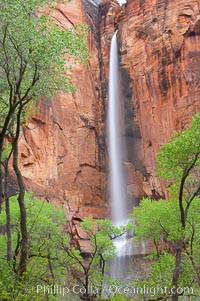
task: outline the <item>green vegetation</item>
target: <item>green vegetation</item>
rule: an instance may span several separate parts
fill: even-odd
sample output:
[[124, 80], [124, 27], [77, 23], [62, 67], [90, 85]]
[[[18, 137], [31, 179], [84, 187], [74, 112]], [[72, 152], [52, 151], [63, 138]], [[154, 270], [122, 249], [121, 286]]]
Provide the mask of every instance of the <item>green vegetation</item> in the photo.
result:
[[[69, 234], [64, 232], [62, 228], [67, 223], [64, 213], [61, 208], [56, 208], [50, 203], [43, 201], [34, 199], [32, 193], [25, 193], [25, 203], [27, 215], [27, 229], [29, 240], [29, 245], [27, 255], [27, 267], [23, 281], [17, 281], [16, 275], [20, 264], [20, 210], [18, 205], [17, 196], [10, 197], [10, 218], [12, 237], [12, 261], [6, 261], [6, 250], [7, 238], [4, 234], [0, 235], [0, 243], [1, 247], [0, 254], [0, 292], [1, 300], [36, 300], [65, 300], [68, 291], [64, 295], [58, 291], [55, 295], [51, 292], [52, 287], [57, 285], [68, 288], [75, 297], [76, 294], [84, 300], [93, 300], [98, 297], [98, 301], [101, 298], [103, 282], [111, 282], [111, 279], [105, 275], [107, 264], [115, 255], [115, 248], [113, 243], [113, 239], [120, 235], [125, 231], [125, 227], [117, 228], [108, 220], [102, 220], [94, 221], [88, 218], [82, 222], [81, 227], [85, 232], [88, 238], [88, 244], [91, 248], [90, 253], [87, 257], [83, 256], [78, 248], [75, 248], [73, 239]], [[5, 205], [4, 203], [0, 217], [0, 225], [1, 233], [5, 228], [6, 218]], [[73, 288], [76, 283], [77, 285]]]
[[153, 261], [151, 274], [145, 282], [140, 282], [140, 285], [146, 284], [152, 287], [165, 286], [173, 288], [173, 292], [166, 291], [163, 297], [163, 292], [160, 292], [156, 295], [166, 301], [170, 294], [173, 301], [177, 301], [183, 293], [180, 288], [191, 288], [187, 295], [200, 294], [200, 265], [199, 261], [200, 255], [200, 183], [199, 179], [200, 169], [200, 114], [197, 114], [193, 119], [190, 127], [181, 133], [175, 132], [170, 142], [162, 147], [161, 151], [158, 155], [158, 174], [168, 181], [169, 187], [170, 200], [160, 200], [158, 201], [146, 199], [142, 200], [139, 207], [135, 208], [130, 217], [137, 218], [137, 223], [134, 227], [136, 239], [151, 239], [155, 245], [156, 253], [150, 257]]
[[[0, 296], [6, 300], [31, 300], [41, 300], [39, 295], [34, 293], [37, 283], [50, 285], [56, 281], [63, 281], [65, 273], [64, 266], [61, 261], [61, 251], [57, 248], [56, 243], [57, 237], [62, 235], [62, 226], [65, 221], [65, 217], [63, 211], [57, 207], [56, 210], [52, 204], [39, 200], [34, 199], [31, 193], [26, 193], [25, 198], [25, 204], [27, 215], [27, 229], [29, 240], [27, 259], [27, 266], [26, 273], [22, 276], [26, 278], [26, 281], [22, 282], [17, 281], [16, 275], [19, 268], [20, 260], [20, 250], [21, 246], [20, 239], [20, 210], [18, 205], [17, 196], [11, 197], [10, 200], [10, 218], [12, 237], [12, 248], [11, 252], [12, 256], [12, 260], [8, 261], [6, 259], [6, 253], [7, 237], [4, 235], [0, 235], [0, 243], [1, 247], [0, 254], [0, 277], [1, 281], [0, 288]], [[5, 204], [4, 203], [0, 217], [0, 229], [4, 230], [6, 222]], [[67, 262], [67, 260], [62, 253], [62, 260]]]
[[88, 251], [89, 253], [87, 257], [82, 256], [80, 250], [70, 246], [73, 246], [72, 242], [70, 243], [68, 239], [66, 240], [66, 235], [60, 240], [58, 244], [64, 251], [71, 260], [71, 265], [69, 268], [69, 273], [72, 274], [79, 284], [81, 284], [82, 290], [80, 294], [81, 299], [89, 301], [96, 300], [101, 300], [103, 285], [114, 282], [108, 275], [108, 263], [112, 261], [116, 256], [115, 246], [114, 245], [113, 240], [118, 237], [122, 235], [126, 230], [126, 226], [118, 227], [114, 226], [109, 219], [95, 221], [90, 218], [86, 218], [81, 224], [81, 226], [84, 231], [89, 242], [90, 249]]

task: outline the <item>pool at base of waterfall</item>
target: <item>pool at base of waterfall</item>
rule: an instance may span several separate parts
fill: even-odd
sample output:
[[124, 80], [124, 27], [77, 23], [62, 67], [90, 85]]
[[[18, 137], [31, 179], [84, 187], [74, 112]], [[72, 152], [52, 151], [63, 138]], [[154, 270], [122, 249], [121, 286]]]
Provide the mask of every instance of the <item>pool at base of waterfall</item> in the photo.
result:
[[147, 244], [144, 242], [134, 242], [132, 237], [123, 236], [117, 239], [116, 239], [114, 243], [116, 247], [117, 256], [110, 264], [110, 271], [109, 273], [112, 279], [118, 279], [122, 281], [122, 282], [137, 279], [143, 279], [147, 273], [149, 260], [145, 257], [154, 250], [153, 245], [149, 243]]
[[142, 255], [126, 255], [118, 257], [111, 262], [110, 267], [110, 276], [111, 276], [113, 280], [121, 280], [121, 282], [124, 286], [127, 282], [134, 280], [140, 279], [144, 279], [147, 274], [148, 270], [148, 266], [149, 260], [145, 258], [145, 255], [140, 254]]

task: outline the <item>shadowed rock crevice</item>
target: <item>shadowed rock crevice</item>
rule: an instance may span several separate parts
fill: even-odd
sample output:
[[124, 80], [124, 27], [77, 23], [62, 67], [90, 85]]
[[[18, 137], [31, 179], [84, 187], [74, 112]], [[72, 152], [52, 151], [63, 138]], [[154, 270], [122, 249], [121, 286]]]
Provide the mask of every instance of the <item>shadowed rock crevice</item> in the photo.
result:
[[142, 138], [140, 130], [139, 125], [136, 121], [136, 116], [135, 105], [132, 101], [134, 98], [134, 92], [132, 89], [132, 83], [130, 77], [129, 71], [124, 68], [120, 68], [121, 85], [122, 89], [122, 95], [124, 115], [124, 129], [125, 127], [124, 137], [126, 149], [125, 150], [126, 154], [125, 155], [126, 160], [134, 165], [135, 169], [141, 172], [145, 177], [147, 174], [146, 169], [143, 162], [142, 151]]

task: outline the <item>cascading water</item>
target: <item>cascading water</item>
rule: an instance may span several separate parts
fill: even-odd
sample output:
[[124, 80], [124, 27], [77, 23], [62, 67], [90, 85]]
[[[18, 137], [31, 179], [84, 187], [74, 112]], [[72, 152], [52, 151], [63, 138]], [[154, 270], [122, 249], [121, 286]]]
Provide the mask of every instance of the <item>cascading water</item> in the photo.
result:
[[126, 198], [126, 188], [125, 184], [123, 167], [122, 150], [121, 128], [120, 119], [121, 105], [120, 101], [119, 74], [119, 63], [117, 41], [117, 33], [116, 31], [112, 38], [110, 52], [109, 79], [109, 93], [108, 116], [108, 144], [109, 152], [110, 186], [111, 210], [112, 220], [114, 224], [119, 225], [124, 223], [126, 219], [126, 212], [125, 208]]
[[[120, 86], [119, 67], [119, 63], [117, 39], [117, 32], [115, 32], [112, 38], [111, 42], [110, 53], [109, 76], [109, 93], [108, 116], [108, 138], [109, 160], [109, 165], [110, 175], [109, 179], [110, 187], [111, 211], [112, 220], [114, 224], [118, 226], [126, 223], [127, 219], [127, 198], [126, 185], [123, 162], [123, 150], [124, 148], [122, 136], [123, 130], [123, 123], [122, 116], [123, 116], [121, 91]], [[118, 258], [112, 263], [111, 272], [111, 276], [114, 278], [123, 278], [123, 273], [124, 259], [126, 254], [127, 244], [127, 238], [125, 234], [122, 237], [115, 240], [115, 245], [117, 250]]]
[[[122, 92], [121, 82], [119, 72], [119, 61], [117, 39], [117, 32], [115, 32], [111, 40], [109, 72], [109, 91], [108, 114], [108, 139], [109, 161], [109, 187], [111, 203], [111, 214], [113, 223], [118, 226], [127, 223], [130, 206], [128, 206], [129, 200], [128, 202], [127, 183], [125, 174], [125, 166], [124, 162], [129, 160], [126, 158], [125, 139], [125, 120], [123, 120], [124, 112], [124, 100]], [[114, 241], [117, 251], [118, 258], [113, 261], [110, 267], [110, 274], [113, 279], [120, 279], [124, 283], [129, 280], [141, 278], [145, 275], [145, 269], [146, 267], [144, 259], [144, 254], [146, 254], [145, 244], [133, 244], [132, 238], [133, 234], [130, 235], [126, 234]]]
[[121, 5], [126, 4], [127, 0], [117, 0], [120, 6], [123, 6]]
[[[115, 32], [111, 40], [109, 72], [109, 92], [108, 115], [108, 139], [109, 161], [109, 187], [111, 203], [111, 214], [113, 223], [118, 226], [127, 223], [128, 215], [128, 196], [126, 186], [126, 180], [123, 162], [127, 159], [124, 157], [125, 149], [124, 140], [122, 137], [124, 133], [123, 108], [123, 99], [121, 91], [121, 86], [119, 72], [119, 61], [117, 39], [117, 32]], [[135, 246], [128, 235], [125, 235], [115, 240], [115, 244], [118, 256], [117, 259], [112, 262], [110, 270], [111, 277], [114, 279], [121, 279], [123, 282], [138, 276], [141, 271], [140, 262], [135, 255], [137, 252], [134, 251]]]

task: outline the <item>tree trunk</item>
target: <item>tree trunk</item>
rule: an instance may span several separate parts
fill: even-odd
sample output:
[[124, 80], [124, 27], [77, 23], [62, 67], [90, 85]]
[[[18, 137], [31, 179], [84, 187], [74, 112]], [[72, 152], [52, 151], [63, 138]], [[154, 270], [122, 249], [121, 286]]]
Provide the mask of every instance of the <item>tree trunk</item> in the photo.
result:
[[18, 202], [20, 210], [20, 230], [22, 239], [21, 240], [20, 258], [19, 261], [18, 276], [20, 280], [23, 280], [24, 273], [26, 272], [28, 253], [28, 239], [27, 224], [26, 209], [24, 200], [25, 192], [25, 187], [22, 175], [18, 165], [18, 143], [20, 132], [20, 127], [21, 117], [22, 107], [21, 107], [18, 112], [17, 117], [17, 122], [15, 135], [13, 135], [13, 139], [12, 143], [13, 149], [13, 167], [16, 175], [19, 188]]
[[179, 282], [179, 278], [181, 271], [181, 259], [182, 255], [183, 241], [181, 240], [175, 242], [175, 247], [176, 251], [175, 258], [175, 266], [173, 274], [172, 282], [173, 292], [172, 297], [172, 301], [178, 301], [179, 296], [178, 294]]
[[27, 227], [26, 218], [26, 210], [24, 200], [25, 192], [25, 188], [22, 176], [20, 171], [18, 167], [18, 147], [17, 143], [15, 144], [13, 155], [13, 166], [17, 179], [19, 187], [19, 191], [18, 202], [20, 210], [20, 230], [22, 239], [21, 240], [21, 247], [19, 265], [19, 270], [18, 274], [21, 279], [23, 275], [26, 271], [27, 259], [28, 239]]
[[10, 205], [9, 198], [6, 198], [6, 227], [7, 243], [7, 261], [11, 261], [12, 257], [12, 240], [11, 227], [10, 210]]
[[[9, 127], [10, 122], [14, 113], [14, 110], [12, 106], [9, 109], [9, 111], [6, 117], [0, 133], [0, 163], [2, 163], [2, 158], [4, 143], [5, 138], [7, 131]], [[0, 165], [0, 213], [1, 211], [2, 204], [4, 200], [3, 183], [3, 175], [2, 170]]]
[[4, 166], [4, 174], [5, 172], [4, 179], [5, 177], [4, 184], [4, 197], [5, 203], [6, 221], [6, 226], [7, 244], [7, 261], [11, 261], [12, 257], [12, 240], [11, 225], [10, 206], [10, 201], [8, 195], [8, 178], [9, 172], [8, 167], [8, 163], [10, 159], [12, 153], [12, 149], [8, 157], [9, 158], [6, 158]]

